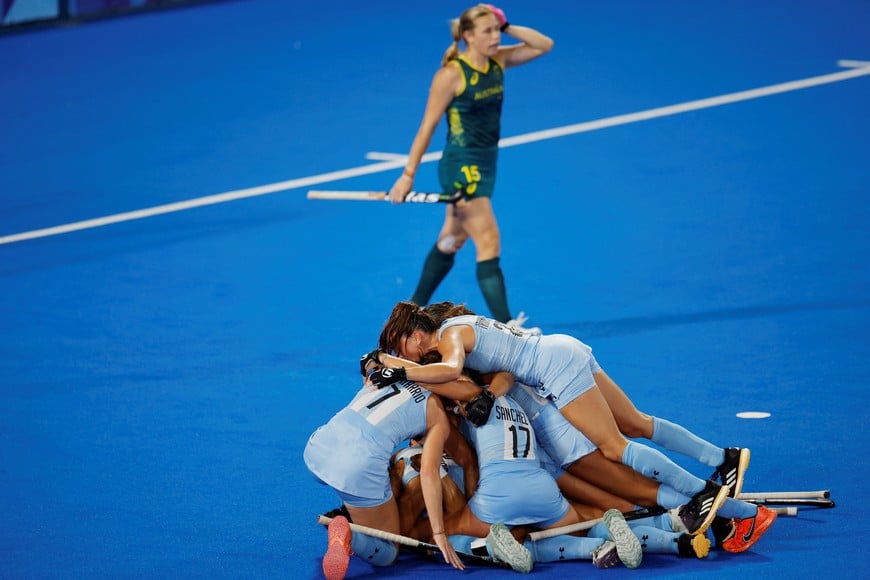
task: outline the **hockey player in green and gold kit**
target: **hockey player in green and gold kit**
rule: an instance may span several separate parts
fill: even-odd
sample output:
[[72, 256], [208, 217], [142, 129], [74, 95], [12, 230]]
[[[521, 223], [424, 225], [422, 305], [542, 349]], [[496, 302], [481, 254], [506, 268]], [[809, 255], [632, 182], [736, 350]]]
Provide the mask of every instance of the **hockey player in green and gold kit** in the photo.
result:
[[[554, 43], [550, 38], [533, 29], [508, 23], [503, 11], [491, 5], [480, 4], [465, 11], [452, 25], [453, 42], [443, 58], [443, 66], [434, 76], [422, 122], [412, 145], [404, 171], [390, 190], [390, 201], [401, 204], [412, 187], [416, 171], [441, 118], [446, 115], [448, 127], [447, 143], [439, 164], [439, 182], [444, 193], [464, 192], [460, 200], [446, 208], [445, 220], [436, 243], [426, 259], [418, 285], [411, 300], [422, 306], [427, 304], [435, 290], [453, 266], [456, 253], [470, 237], [474, 243], [477, 254], [477, 280], [493, 319], [520, 327], [524, 320], [522, 313], [513, 320], [508, 305], [505, 283], [500, 265], [500, 234], [491, 203], [495, 185], [505, 69], [526, 63], [550, 51]], [[501, 33], [507, 34], [521, 42], [510, 46], [500, 46]], [[459, 41], [465, 42], [465, 51], [459, 52]]]

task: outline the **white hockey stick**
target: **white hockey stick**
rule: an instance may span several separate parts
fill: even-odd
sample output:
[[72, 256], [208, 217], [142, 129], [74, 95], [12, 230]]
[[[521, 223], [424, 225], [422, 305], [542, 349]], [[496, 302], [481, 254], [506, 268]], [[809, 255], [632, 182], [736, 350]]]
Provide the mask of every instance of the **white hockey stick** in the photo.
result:
[[[328, 190], [310, 190], [307, 194], [307, 199], [331, 200], [371, 201], [388, 201], [388, 192], [382, 191], [350, 191]], [[447, 194], [431, 192], [417, 192], [413, 191], [408, 193], [405, 198], [405, 203], [422, 203], [426, 204], [437, 203], [453, 203], [459, 200], [462, 196], [463, 192], [461, 190], [451, 194]]]
[[[432, 544], [408, 537], [361, 525], [350, 523], [350, 527], [352, 531], [388, 541], [413, 549], [415, 551], [432, 551], [441, 553], [440, 548], [436, 544]], [[504, 567], [510, 567], [507, 565], [488, 556], [456, 552], [463, 560], [474, 564]], [[318, 518], [318, 524], [326, 526], [332, 521], [332, 518], [321, 514]]]
[[[602, 517], [595, 519], [559, 527], [547, 529], [529, 534], [529, 538], [533, 541], [576, 532], [587, 530], [604, 521]], [[668, 511], [663, 508], [657, 506], [652, 508], [645, 508], [623, 513], [626, 521], [630, 521], [659, 515]]]
[[830, 490], [819, 490], [817, 491], [775, 491], [761, 492], [741, 493], [737, 498], [743, 500], [766, 499], [826, 499], [830, 498]]
[[[599, 523], [604, 522], [603, 518], [599, 518], [587, 521], [560, 527], [547, 529], [529, 534], [529, 539], [534, 541], [566, 534], [574, 533], [590, 529]], [[631, 512], [627, 512], [623, 514], [628, 521], [659, 515], [664, 512], [663, 508], [645, 508]], [[792, 506], [769, 508], [780, 516], [784, 516], [793, 517], [798, 515], [798, 507]]]

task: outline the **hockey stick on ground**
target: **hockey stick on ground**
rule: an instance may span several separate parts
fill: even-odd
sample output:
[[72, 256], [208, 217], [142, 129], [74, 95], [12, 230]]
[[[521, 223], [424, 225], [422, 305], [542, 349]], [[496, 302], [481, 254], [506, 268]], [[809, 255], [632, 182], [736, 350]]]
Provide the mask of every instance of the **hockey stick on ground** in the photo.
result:
[[[335, 200], [371, 201], [388, 201], [388, 192], [382, 191], [355, 191], [321, 190], [310, 190], [307, 194], [307, 199]], [[422, 203], [426, 204], [437, 203], [453, 203], [461, 199], [463, 192], [461, 189], [452, 194], [448, 194], [429, 192], [409, 192], [405, 198], [405, 203]]]
[[759, 505], [771, 506], [782, 505], [800, 506], [826, 508], [832, 508], [836, 506], [835, 502], [830, 499], [792, 498], [753, 498], [755, 499], [742, 500]]
[[763, 492], [741, 493], [737, 498], [742, 500], [767, 499], [826, 499], [830, 498], [830, 490], [820, 490], [818, 491], [773, 491]]
[[799, 508], [794, 506], [789, 506], [787, 507], [776, 507], [770, 508], [779, 516], [786, 516], [793, 517], [798, 515]]
[[[604, 521], [602, 517], [588, 521], [552, 528], [529, 534], [529, 539], [534, 541], [570, 533], [587, 530]], [[668, 510], [658, 506], [650, 508], [643, 508], [628, 512], [624, 512], [623, 515], [627, 521], [660, 515]]]
[[[349, 524], [352, 531], [399, 544], [418, 552], [423, 550], [441, 553], [440, 549], [436, 544], [432, 544], [404, 536], [352, 523]], [[457, 552], [458, 556], [465, 562], [480, 565], [497, 566], [511, 568], [508, 564], [499, 561], [487, 556]], [[327, 526], [333, 519], [324, 515], [318, 516], [318, 523], [322, 525]]]
[[[573, 533], [590, 529], [599, 523], [604, 522], [603, 517], [591, 520], [556, 528], [552, 528], [529, 534], [529, 539], [535, 541], [560, 535]], [[626, 521], [630, 521], [660, 515], [669, 511], [659, 506], [651, 508], [643, 508], [629, 512], [623, 512]], [[777, 507], [771, 509], [781, 516], [798, 516], [798, 507]]]

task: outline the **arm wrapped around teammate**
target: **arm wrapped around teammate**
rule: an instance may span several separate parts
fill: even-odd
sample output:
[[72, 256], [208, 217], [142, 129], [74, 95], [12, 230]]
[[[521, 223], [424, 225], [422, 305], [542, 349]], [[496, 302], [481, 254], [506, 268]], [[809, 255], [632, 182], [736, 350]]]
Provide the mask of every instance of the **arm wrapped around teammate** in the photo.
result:
[[386, 387], [400, 381], [406, 380], [406, 371], [404, 367], [399, 367], [397, 368], [386, 368], [374, 371], [370, 377], [372, 384], [379, 388]]
[[380, 348], [378, 348], [368, 353], [367, 353], [360, 358], [360, 373], [364, 378], [367, 374], [367, 367], [371, 364], [380, 366], [381, 364], [380, 357], [383, 352]]
[[488, 390], [484, 390], [482, 393], [470, 401], [466, 406], [466, 418], [474, 425], [478, 427], [486, 423], [489, 417], [495, 401], [494, 397]]

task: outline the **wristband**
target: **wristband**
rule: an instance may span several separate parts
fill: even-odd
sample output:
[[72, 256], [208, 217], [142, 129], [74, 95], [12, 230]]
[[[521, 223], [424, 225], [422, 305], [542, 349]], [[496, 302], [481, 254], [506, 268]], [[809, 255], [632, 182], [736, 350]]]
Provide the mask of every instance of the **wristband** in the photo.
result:
[[510, 23], [506, 21], [503, 25], [500, 26], [500, 30], [501, 32], [505, 32], [510, 25]]

